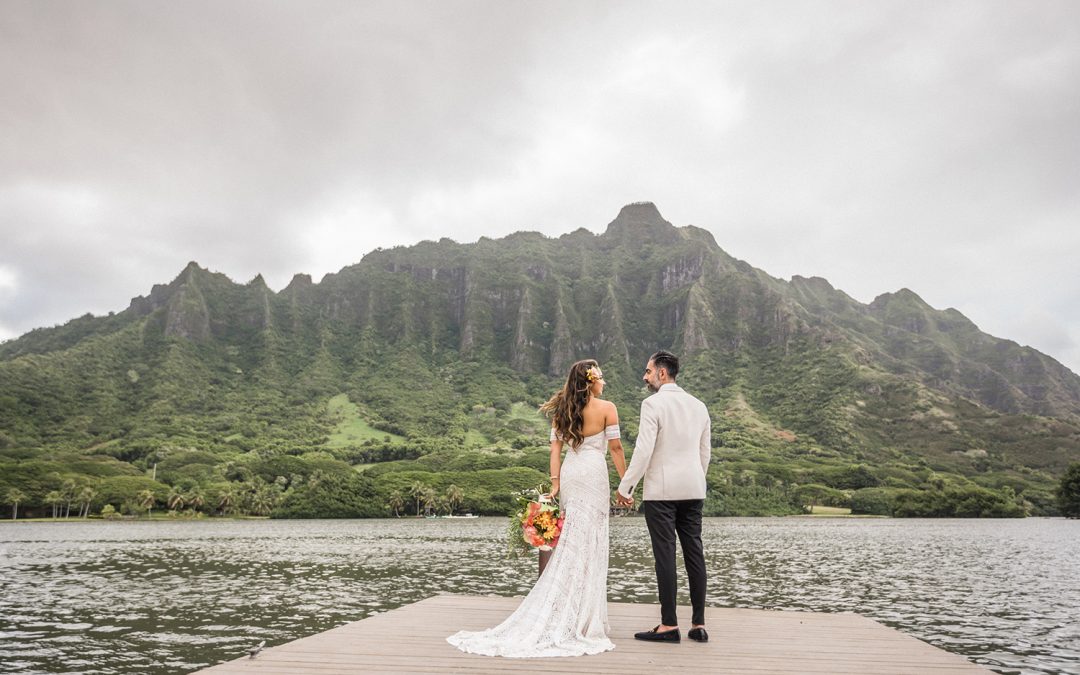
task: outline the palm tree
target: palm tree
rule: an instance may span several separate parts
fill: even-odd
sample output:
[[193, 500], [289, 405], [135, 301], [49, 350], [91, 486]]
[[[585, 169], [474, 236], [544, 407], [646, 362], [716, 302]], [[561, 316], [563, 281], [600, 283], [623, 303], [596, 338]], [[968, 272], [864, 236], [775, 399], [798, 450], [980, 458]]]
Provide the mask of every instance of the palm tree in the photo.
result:
[[205, 499], [200, 489], [196, 487], [189, 492], [186, 497], [186, 502], [197, 512], [205, 503]]
[[53, 490], [48, 493], [45, 497], [46, 503], [50, 504], [52, 508], [52, 519], [57, 519], [59, 506], [63, 503], [63, 497], [59, 491]]
[[459, 487], [452, 483], [446, 490], [445, 494], [451, 513], [457, 510], [463, 500], [463, 492]]
[[80, 491], [78, 497], [80, 504], [80, 514], [84, 519], [88, 517], [92, 502], [97, 493], [91, 486], [84, 486]]
[[248, 483], [241, 483], [236, 487], [234, 511], [241, 515], [247, 515], [251, 513], [251, 505], [253, 494], [253, 487]]
[[251, 497], [251, 505], [252, 511], [257, 515], [268, 516], [275, 506], [275, 499], [271, 488], [267, 487], [256, 490]]
[[185, 496], [179, 488], [173, 487], [170, 491], [167, 497], [167, 504], [170, 509], [174, 511], [183, 509], [185, 502]]
[[435, 497], [435, 510], [442, 515], [450, 515], [452, 512], [450, 501], [445, 495], [441, 495]]
[[423, 503], [425, 516], [434, 508], [437, 501], [437, 496], [433, 487], [425, 486], [421, 499]]
[[66, 509], [64, 515], [65, 519], [70, 517], [70, 507], [73, 500], [75, 500], [78, 487], [76, 481], [69, 479], [63, 482], [60, 493], [63, 499], [66, 503]]
[[414, 481], [409, 488], [409, 495], [416, 500], [416, 515], [420, 517], [420, 503], [428, 487], [422, 481]]
[[219, 497], [218, 506], [219, 511], [223, 514], [227, 514], [231, 512], [236, 498], [235, 494], [232, 488], [230, 487], [222, 491]]
[[12, 517], [13, 521], [17, 519], [18, 503], [26, 499], [26, 494], [17, 488], [10, 488], [6, 495], [8, 501], [13, 505]]
[[156, 498], [152, 491], [148, 490], [142, 490], [138, 495], [138, 505], [142, 508], [147, 509], [148, 518], [151, 517], [152, 508], [156, 502]]
[[395, 490], [388, 496], [388, 506], [393, 510], [395, 517], [400, 517], [400, 511], [404, 506], [404, 499], [400, 491]]

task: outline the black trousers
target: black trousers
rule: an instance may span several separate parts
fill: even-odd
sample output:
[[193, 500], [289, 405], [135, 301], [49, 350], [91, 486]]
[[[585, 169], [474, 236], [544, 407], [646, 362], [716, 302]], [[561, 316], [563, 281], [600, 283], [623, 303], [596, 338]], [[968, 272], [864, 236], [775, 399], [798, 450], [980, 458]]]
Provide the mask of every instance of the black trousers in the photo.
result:
[[672, 501], [645, 501], [642, 507], [650, 535], [654, 557], [662, 624], [670, 626], [678, 625], [676, 610], [677, 579], [676, 566], [676, 535], [681, 545], [689, 584], [692, 609], [692, 624], [703, 625], [706, 593], [706, 577], [703, 547], [701, 537], [703, 500], [676, 500]]

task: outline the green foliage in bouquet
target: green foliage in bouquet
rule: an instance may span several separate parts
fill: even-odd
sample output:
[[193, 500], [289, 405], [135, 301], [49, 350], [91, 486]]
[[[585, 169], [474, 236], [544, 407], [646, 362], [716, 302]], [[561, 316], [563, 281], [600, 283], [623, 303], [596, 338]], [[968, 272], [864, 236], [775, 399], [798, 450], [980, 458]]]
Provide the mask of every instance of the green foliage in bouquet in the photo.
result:
[[545, 499], [546, 494], [540, 487], [514, 493], [516, 508], [509, 516], [507, 535], [509, 557], [519, 557], [534, 549], [549, 550], [557, 544], [563, 523], [563, 517], [557, 501]]

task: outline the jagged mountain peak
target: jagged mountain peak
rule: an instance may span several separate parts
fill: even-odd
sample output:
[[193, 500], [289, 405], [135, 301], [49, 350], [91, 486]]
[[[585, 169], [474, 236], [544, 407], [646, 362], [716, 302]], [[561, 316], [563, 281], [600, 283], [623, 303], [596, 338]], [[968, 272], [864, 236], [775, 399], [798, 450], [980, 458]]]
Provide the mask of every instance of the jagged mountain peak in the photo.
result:
[[[18, 378], [28, 406], [73, 392], [62, 420], [50, 409], [14, 440], [35, 445], [59, 428], [87, 447], [173, 410], [193, 391], [200, 396], [194, 415], [220, 407], [239, 420], [249, 413], [231, 403], [241, 399], [307, 401], [348, 391], [373, 411], [410, 429], [446, 431], [426, 421], [429, 410], [456, 406], [454, 416], [480, 403], [514, 401], [504, 383], [542, 390], [545, 376], [558, 379], [575, 359], [598, 357], [612, 374], [612, 393], [635, 405], [636, 368], [657, 348], [673, 348], [685, 358], [687, 382], [717, 412], [726, 410], [735, 395], [748, 397], [759, 417], [834, 452], [890, 453], [898, 446], [921, 456], [927, 437], [936, 445], [925, 453], [932, 461], [967, 461], [969, 449], [993, 453], [1003, 465], [1021, 460], [1026, 450], [1002, 435], [1015, 431], [1027, 440], [1047, 429], [1065, 429], [1030, 453], [1035, 466], [1060, 466], [1080, 445], [1070, 430], [1080, 421], [1080, 379], [1048, 356], [981, 333], [956, 310], [934, 310], [909, 289], [883, 294], [868, 305], [854, 300], [821, 277], [793, 276], [788, 283], [724, 254], [706, 229], [672, 226], [651, 202], [626, 204], [601, 236], [584, 229], [553, 238], [527, 231], [462, 245], [446, 239], [376, 251], [314, 284], [310, 275], [297, 273], [283, 292], [264, 291], [261, 275], [243, 286], [192, 261], [171, 281], [132, 301], [131, 310], [106, 318], [86, 317], [0, 345], [0, 385]], [[416, 372], [430, 397], [422, 413], [405, 406], [396, 386], [378, 390], [376, 384]], [[720, 440], [735, 447], [748, 432], [742, 417], [723, 415]], [[127, 392], [132, 421], [110, 409], [116, 391]], [[221, 429], [191, 417], [204, 438], [219, 438]], [[471, 372], [497, 373], [498, 379], [466, 379]], [[997, 416], [1021, 414], [1048, 418], [1014, 418], [996, 425]]]
[[[370, 252], [359, 262], [314, 283], [308, 274], [296, 274], [283, 293], [270, 292], [260, 274], [243, 286], [190, 260], [176, 278], [133, 300], [115, 322], [93, 319], [84, 327], [53, 330], [5, 345], [0, 357], [71, 347], [98, 324], [104, 332], [151, 315], [166, 337], [229, 341], [255, 325], [304, 335], [308, 323], [345, 335], [358, 330], [392, 342], [417, 342], [423, 335], [427, 350], [456, 349], [466, 358], [486, 354], [522, 370], [557, 373], [577, 353], [603, 353], [633, 360], [662, 345], [681, 347], [689, 354], [715, 350], [725, 359], [746, 348], [791, 350], [796, 338], [835, 345], [839, 339], [881, 359], [884, 368], [904, 367], [939, 388], [994, 405], [1006, 384], [1023, 392], [1019, 408], [1053, 414], [1080, 410], [1080, 379], [1052, 360], [983, 334], [959, 312], [936, 310], [908, 288], [880, 295], [868, 305], [855, 301], [821, 277], [793, 276], [790, 282], [774, 279], [749, 264], [726, 256], [706, 229], [672, 226], [651, 201], [625, 205], [601, 236], [582, 228], [554, 239], [529, 231], [463, 245], [446, 239]], [[598, 249], [606, 255], [590, 259]]]
[[286, 289], [304, 286], [304, 287], [313, 285], [313, 280], [310, 274], [304, 273], [296, 273], [292, 278], [286, 288]]
[[870, 303], [870, 307], [874, 309], [881, 309], [898, 302], [913, 304], [923, 309], [929, 310], [933, 308], [915, 292], [905, 287], [893, 293], [883, 293], [878, 296]]
[[831, 283], [825, 278], [818, 276], [805, 277], [801, 275], [793, 275], [791, 279], [791, 284], [805, 285], [816, 288], [828, 290], [835, 290]]
[[629, 238], [668, 241], [672, 241], [678, 238], [678, 229], [663, 217], [654, 203], [646, 201], [642, 201], [625, 205], [613, 221], [609, 223], [605, 231], [605, 236], [621, 239]]
[[650, 221], [667, 223], [660, 213], [655, 203], [648, 201], [639, 201], [627, 204], [621, 208], [616, 220], [626, 220], [635, 219], [643, 221]]
[[174, 280], [174, 283], [178, 281], [182, 283], [201, 278], [205, 275], [211, 274], [209, 270], [203, 267], [193, 260], [187, 263]]

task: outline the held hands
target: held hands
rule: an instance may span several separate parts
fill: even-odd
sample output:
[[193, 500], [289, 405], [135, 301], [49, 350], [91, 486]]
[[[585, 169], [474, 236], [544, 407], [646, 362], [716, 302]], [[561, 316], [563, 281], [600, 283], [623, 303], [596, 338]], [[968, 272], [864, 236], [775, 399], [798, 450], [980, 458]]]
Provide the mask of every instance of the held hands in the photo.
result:
[[633, 497], [625, 497], [620, 493], [616, 490], [615, 497], [615, 501], [616, 505], [622, 507], [627, 508], [631, 508], [635, 501]]

